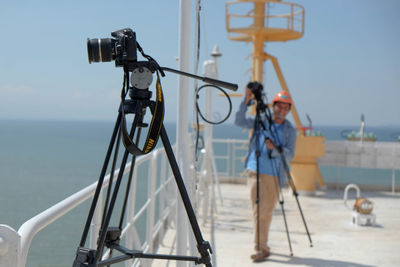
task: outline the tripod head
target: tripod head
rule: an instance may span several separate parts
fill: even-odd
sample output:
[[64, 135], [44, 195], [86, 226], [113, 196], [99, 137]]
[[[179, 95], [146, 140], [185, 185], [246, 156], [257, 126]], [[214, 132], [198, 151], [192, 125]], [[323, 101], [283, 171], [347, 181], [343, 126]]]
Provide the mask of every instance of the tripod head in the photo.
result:
[[[135, 76], [135, 69], [140, 68], [146, 68], [152, 72], [159, 71], [162, 77], [166, 76], [163, 71], [164, 70], [187, 76], [193, 78], [199, 79], [207, 83], [220, 86], [231, 90], [236, 91], [238, 87], [237, 84], [229, 83], [214, 79], [199, 76], [169, 68], [161, 67], [159, 65], [152, 57], [144, 53], [142, 48], [136, 39], [136, 34], [130, 27], [112, 32], [111, 35], [116, 38], [103, 38], [87, 39], [87, 46], [89, 63], [96, 62], [108, 62], [115, 60], [116, 67], [123, 67], [125, 71], [132, 72], [132, 75]], [[137, 50], [138, 50], [147, 61], [137, 61]]]
[[[182, 75], [235, 91], [237, 90], [238, 85], [214, 79], [199, 76], [169, 68], [161, 67], [155, 59], [145, 53], [140, 45], [136, 40], [136, 33], [129, 28], [125, 28], [111, 33], [114, 38], [104, 38], [88, 39], [87, 44], [89, 63], [94, 62], [108, 62], [114, 60], [116, 67], [123, 67], [124, 71], [124, 76], [123, 87], [121, 93], [121, 101], [120, 110], [122, 113], [122, 118], [121, 129], [124, 145], [131, 154], [136, 155], [141, 155], [149, 153], [155, 146], [157, 142], [163, 122], [164, 114], [164, 102], [162, 88], [159, 75], [165, 76], [164, 70]], [[150, 107], [153, 115], [151, 122], [148, 136], [143, 149], [139, 149], [129, 136], [128, 132], [126, 128], [125, 113], [134, 113], [141, 117], [135, 123], [142, 123], [143, 114], [146, 107]], [[153, 93], [148, 89], [153, 80], [153, 73], [157, 73], [156, 96], [156, 101], [149, 101]], [[137, 49], [147, 61], [137, 61]], [[126, 101], [125, 99], [128, 92], [132, 101]], [[131, 80], [128, 79], [131, 74]]]

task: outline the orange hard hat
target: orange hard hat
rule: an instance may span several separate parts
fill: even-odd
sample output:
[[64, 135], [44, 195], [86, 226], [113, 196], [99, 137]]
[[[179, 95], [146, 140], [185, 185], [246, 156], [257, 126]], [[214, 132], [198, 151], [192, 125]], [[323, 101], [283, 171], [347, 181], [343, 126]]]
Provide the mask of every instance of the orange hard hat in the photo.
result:
[[276, 94], [272, 102], [274, 105], [276, 101], [277, 102], [280, 102], [287, 103], [291, 105], [293, 104], [292, 99], [290, 95], [287, 91], [281, 91]]

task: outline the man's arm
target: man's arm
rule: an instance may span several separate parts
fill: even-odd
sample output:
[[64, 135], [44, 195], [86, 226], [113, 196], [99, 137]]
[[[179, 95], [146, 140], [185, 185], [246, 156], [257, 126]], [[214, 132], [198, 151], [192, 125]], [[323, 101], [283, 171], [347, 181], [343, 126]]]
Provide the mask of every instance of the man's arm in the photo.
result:
[[236, 111], [235, 121], [235, 125], [236, 125], [243, 128], [248, 128], [250, 129], [254, 127], [254, 118], [247, 118], [246, 116], [247, 106], [245, 105], [245, 101], [242, 101], [237, 112]]
[[245, 90], [245, 97], [239, 106], [239, 108], [237, 112], [236, 111], [235, 121], [235, 125], [240, 126], [238, 127], [248, 128], [250, 129], [254, 127], [254, 118], [246, 118], [246, 114], [247, 108], [252, 96], [251, 90], [247, 88]]
[[291, 126], [288, 130], [288, 137], [286, 145], [283, 148], [284, 155], [288, 163], [293, 159], [295, 150], [296, 138], [297, 138], [296, 133], [296, 129]]
[[[285, 143], [282, 147], [283, 154], [285, 158], [288, 163], [293, 159], [294, 155], [296, 139], [296, 131], [291, 125], [287, 125], [287, 139]], [[271, 151], [272, 149], [271, 157], [275, 157], [279, 156], [279, 152], [269, 140], [266, 141], [267, 146]], [[285, 132], [284, 135], [286, 134]]]

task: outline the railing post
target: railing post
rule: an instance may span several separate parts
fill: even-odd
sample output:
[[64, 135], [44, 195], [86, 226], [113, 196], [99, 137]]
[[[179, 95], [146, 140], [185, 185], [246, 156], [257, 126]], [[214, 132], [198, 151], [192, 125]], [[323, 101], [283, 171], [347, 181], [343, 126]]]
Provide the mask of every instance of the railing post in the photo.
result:
[[[167, 202], [166, 193], [167, 187], [166, 183], [167, 177], [167, 164], [166, 159], [167, 161], [165, 154], [160, 154], [161, 160], [160, 180], [160, 187], [162, 187], [161, 191], [160, 192], [160, 204], [159, 202], [160, 208], [160, 218], [162, 218], [164, 217], [165, 209], [165, 203]], [[164, 227], [161, 227], [160, 232], [160, 236], [163, 237], [164, 235]]]
[[147, 232], [148, 250], [149, 252], [153, 252], [153, 234], [155, 215], [155, 193], [157, 174], [157, 155], [158, 155], [157, 151], [152, 154], [152, 156], [151, 161], [149, 165], [149, 168], [150, 178], [148, 182], [148, 197], [150, 201], [149, 206], [147, 213]]
[[231, 168], [231, 163], [229, 159], [232, 158], [230, 157], [232, 152], [231, 149], [231, 144], [229, 143], [227, 143], [227, 173], [228, 177], [230, 176]]
[[21, 255], [21, 239], [19, 234], [12, 228], [4, 224], [0, 224], [0, 267], [21, 267], [25, 266], [25, 263], [20, 261], [23, 261], [23, 257]]
[[395, 170], [393, 166], [392, 171], [392, 194], [396, 193], [395, 192]]
[[96, 206], [90, 228], [90, 235], [89, 248], [96, 249], [97, 247], [97, 241], [100, 230], [101, 225], [102, 213], [102, 206], [103, 200], [102, 202], [103, 196], [103, 189], [102, 189], [99, 195], [98, 201]]
[[[395, 192], [396, 183], [395, 179], [396, 181], [395, 174], [395, 169], [396, 167], [399, 168], [399, 166], [396, 166], [395, 160], [393, 160], [392, 167], [392, 194], [396, 193]], [[392, 153], [392, 158], [395, 159], [396, 157], [396, 150], [400, 147], [396, 146], [393, 146]]]
[[294, 30], [294, 5], [292, 4], [290, 4], [291, 10], [290, 15], [290, 19], [291, 25], [290, 30]]
[[[137, 171], [138, 167], [136, 164], [136, 168], [134, 170], [132, 175], [133, 175], [129, 194], [128, 199], [126, 218], [126, 221], [129, 225], [129, 229], [128, 227], [125, 242], [125, 244], [128, 249], [134, 249], [135, 240], [135, 236], [137, 237], [134, 226], [133, 225], [133, 218], [135, 214], [136, 196], [137, 175]], [[128, 267], [128, 266], [132, 266], [133, 262], [133, 260], [129, 260], [125, 262], [125, 266]], [[136, 249], [140, 249], [140, 243], [139, 245]]]
[[236, 143], [232, 143], [233, 149], [233, 154], [231, 158], [232, 158], [232, 177], [236, 177], [236, 158], [237, 148]]

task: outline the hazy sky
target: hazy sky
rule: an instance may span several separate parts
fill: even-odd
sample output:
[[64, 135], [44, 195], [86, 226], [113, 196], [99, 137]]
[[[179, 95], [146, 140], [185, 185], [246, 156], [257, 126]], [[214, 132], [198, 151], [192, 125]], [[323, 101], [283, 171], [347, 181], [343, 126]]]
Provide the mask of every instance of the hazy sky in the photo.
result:
[[[122, 68], [115, 68], [114, 62], [88, 64], [86, 45], [86, 38], [109, 38], [112, 31], [127, 27], [131, 28], [136, 32], [138, 41], [147, 53], [156, 59], [163, 66], [177, 68], [179, 13], [179, 1], [166, 0], [106, 1], [57, 1], [47, 0], [25, 1], [1, 0], [0, 5], [0, 119], [100, 120], [114, 120], [119, 103], [119, 97], [122, 84]], [[335, 125], [359, 125], [361, 112], [365, 115], [367, 125], [400, 125], [400, 15], [400, 0], [338, 0], [332, 1], [310, 0], [292, 1], [305, 6], [305, 33], [302, 39], [285, 43], [268, 43], [266, 47], [267, 52], [277, 57], [303, 123], [306, 124], [305, 114], [309, 114], [314, 124]], [[228, 41], [225, 25], [225, 1], [202, 0], [201, 21], [201, 62], [208, 58], [214, 44], [218, 44], [223, 55], [219, 61], [220, 79], [240, 84], [241, 92], [250, 78], [249, 69], [252, 61], [248, 58], [252, 48], [250, 44]], [[166, 121], [176, 121], [177, 75], [168, 73], [163, 82], [166, 105]], [[280, 89], [271, 62], [265, 62], [265, 90], [269, 99]], [[235, 98], [233, 102], [235, 112], [241, 99]], [[192, 15], [194, 19], [194, 0]]]

